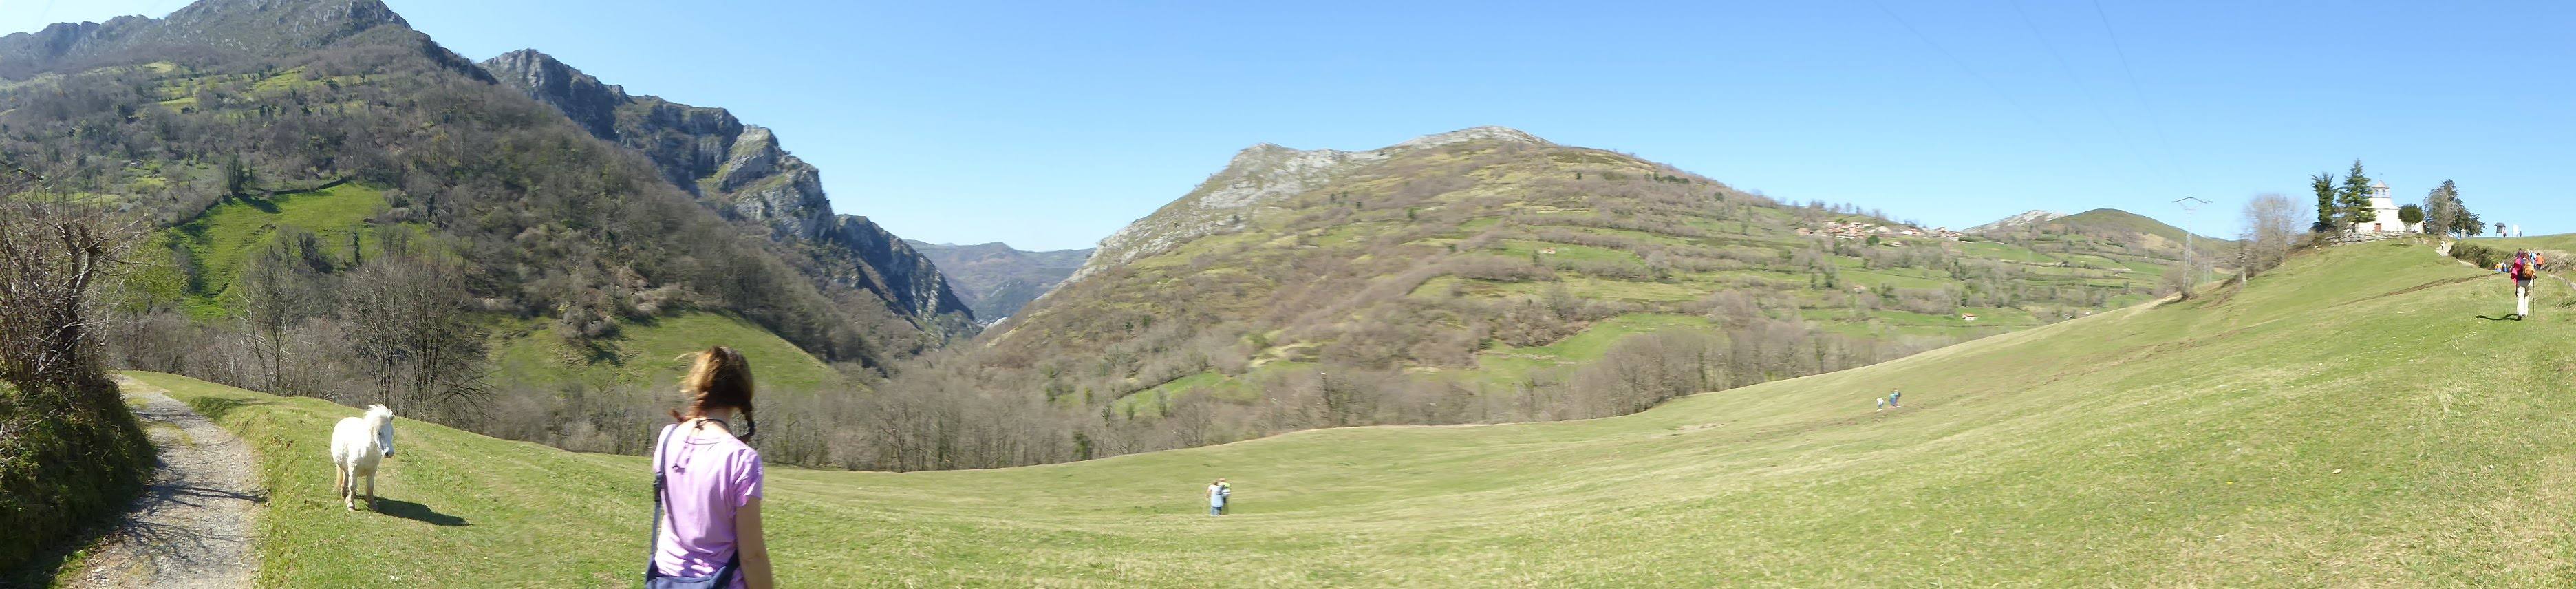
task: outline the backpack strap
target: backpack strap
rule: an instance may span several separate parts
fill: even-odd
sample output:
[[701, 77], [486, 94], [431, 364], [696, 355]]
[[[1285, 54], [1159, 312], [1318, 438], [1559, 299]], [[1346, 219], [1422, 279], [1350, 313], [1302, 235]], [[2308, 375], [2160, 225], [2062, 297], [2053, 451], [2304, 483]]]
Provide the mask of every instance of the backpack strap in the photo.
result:
[[[648, 547], [647, 567], [645, 573], [646, 585], [651, 585], [653, 579], [661, 577], [655, 562], [659, 541], [659, 530], [665, 519], [664, 501], [667, 490], [667, 476], [661, 462], [672, 434], [681, 429], [679, 423], [668, 427], [663, 434], [660, 443], [655, 446], [652, 461], [654, 465], [654, 512], [651, 537]], [[713, 588], [729, 588], [740, 569], [740, 551], [739, 546], [713, 578]]]
[[662, 455], [666, 452], [670, 437], [679, 427], [675, 425], [666, 427], [660, 440], [652, 450], [654, 454], [651, 460], [654, 470], [653, 482], [654, 496], [654, 509], [645, 575], [647, 582], [660, 576], [655, 560], [658, 554], [659, 532], [664, 516], [663, 495], [666, 491], [666, 476], [661, 465]]

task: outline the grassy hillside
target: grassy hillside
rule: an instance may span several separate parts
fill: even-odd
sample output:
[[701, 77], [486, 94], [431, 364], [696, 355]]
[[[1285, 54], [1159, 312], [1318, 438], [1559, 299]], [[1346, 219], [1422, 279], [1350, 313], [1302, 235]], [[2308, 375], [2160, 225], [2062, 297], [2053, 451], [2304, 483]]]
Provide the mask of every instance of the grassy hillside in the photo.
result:
[[155, 261], [167, 261], [167, 270], [177, 272], [184, 292], [177, 293], [191, 312], [201, 318], [213, 318], [226, 313], [225, 293], [233, 287], [247, 255], [276, 241], [282, 229], [291, 228], [311, 233], [336, 255], [353, 258], [375, 248], [377, 240], [370, 220], [386, 206], [380, 190], [355, 184], [335, 184], [318, 189], [263, 196], [245, 196], [224, 200], [193, 220], [167, 230], [160, 237], [173, 254]]
[[[1296, 150], [1266, 144], [1247, 149], [1198, 189], [1113, 236], [1074, 279], [987, 335], [971, 361], [1024, 372], [985, 377], [989, 391], [1044, 391], [1078, 421], [1109, 415], [1080, 434], [1088, 439], [1135, 430], [1119, 418], [1195, 390], [1214, 392], [1243, 417], [1196, 438], [1225, 442], [1314, 424], [1487, 422], [1600, 416], [1639, 409], [1664, 396], [1703, 389], [1621, 379], [1591, 366], [1633, 361], [1656, 347], [1637, 343], [1627, 359], [1529, 352], [1581, 337], [1603, 351], [1641, 338], [1622, 323], [1645, 317], [1686, 318], [1717, 329], [1715, 341], [1676, 343], [1707, 350], [1677, 373], [1735, 386], [1872, 363], [1947, 344], [2069, 319], [2151, 299], [2164, 272], [2184, 258], [2179, 230], [2133, 213], [2100, 209], [2012, 235], [1966, 236], [1897, 223], [1851, 205], [1782, 202], [1628, 154], [1549, 143], [1508, 129], [1479, 127], [1368, 151]], [[1357, 388], [1358, 401], [1312, 410], [1282, 411], [1297, 390], [1338, 389]]]
[[[1872, 586], [1935, 585], [2358, 586], [2557, 585], [2576, 580], [2576, 478], [2576, 407], [2556, 396], [2576, 359], [2570, 292], [2544, 290], [2548, 314], [2523, 322], [2484, 320], [2503, 304], [2499, 281], [2410, 244], [2350, 246], [2295, 260], [2243, 290], [2188, 303], [2140, 306], [1968, 343], [1875, 366], [1688, 397], [1638, 415], [1585, 421], [1460, 427], [1380, 427], [1321, 430], [1227, 445], [1026, 468], [893, 474], [773, 469], [768, 503], [782, 580], [798, 586]], [[317, 468], [326, 422], [351, 410], [145, 374], [258, 441], [279, 485], [266, 520], [271, 584], [488, 579], [491, 570], [524, 571], [523, 585], [624, 584], [642, 547], [643, 468], [637, 458], [574, 454], [481, 438], [407, 421], [381, 487], [396, 506], [389, 516], [345, 513], [327, 500], [327, 469]], [[1236, 483], [1236, 516], [1206, 517], [1200, 488], [1219, 475]], [[1870, 400], [1894, 386], [1906, 390], [1905, 408], [1874, 413]]]
[[2043, 231], [2101, 236], [2120, 236], [2124, 234], [2153, 237], [2152, 246], [2157, 249], [2179, 250], [2188, 239], [2200, 242], [2204, 254], [2221, 252], [2227, 240], [2202, 236], [2194, 236], [2182, 229], [2146, 216], [2115, 209], [2095, 209], [2037, 224]]
[[762, 362], [755, 374], [763, 390], [808, 392], [843, 386], [838, 372], [788, 342], [740, 318], [709, 312], [686, 312], [663, 318], [622, 322], [615, 337], [596, 340], [585, 346], [573, 345], [535, 321], [506, 322], [497, 329], [491, 349], [499, 378], [540, 386], [561, 386], [576, 383], [601, 389], [625, 386], [661, 389], [671, 388], [688, 366], [683, 355], [717, 345], [731, 346]]

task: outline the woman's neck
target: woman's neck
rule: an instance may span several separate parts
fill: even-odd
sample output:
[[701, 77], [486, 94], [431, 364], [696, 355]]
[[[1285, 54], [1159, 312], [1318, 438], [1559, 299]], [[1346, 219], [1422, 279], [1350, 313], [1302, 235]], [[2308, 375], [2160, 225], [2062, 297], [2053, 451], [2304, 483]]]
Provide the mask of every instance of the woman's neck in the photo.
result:
[[[704, 421], [699, 422], [692, 429], [692, 434], [696, 436], [709, 437], [727, 437], [731, 436], [729, 419], [734, 415], [735, 411], [730, 408], [708, 408], [697, 418]], [[717, 427], [706, 427], [709, 421], [713, 422]]]

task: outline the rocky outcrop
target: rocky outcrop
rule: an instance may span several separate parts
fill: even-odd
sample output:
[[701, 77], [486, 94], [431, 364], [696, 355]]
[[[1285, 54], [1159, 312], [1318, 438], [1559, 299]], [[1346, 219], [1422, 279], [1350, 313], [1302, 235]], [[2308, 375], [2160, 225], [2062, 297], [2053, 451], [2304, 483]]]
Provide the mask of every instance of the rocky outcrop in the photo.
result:
[[482, 67], [502, 83], [518, 88], [532, 96], [556, 97], [549, 103], [596, 136], [614, 141], [616, 137], [616, 110], [630, 101], [621, 87], [604, 83], [530, 48], [505, 53], [483, 63]]
[[620, 86], [606, 84], [534, 49], [511, 52], [481, 63], [496, 79], [558, 109], [600, 138], [640, 151], [657, 165], [667, 180], [729, 217], [765, 226], [774, 240], [802, 247], [823, 267], [821, 279], [877, 293], [893, 309], [919, 320], [971, 313], [930, 260], [865, 217], [836, 214], [820, 182], [820, 170], [784, 150], [772, 130], [742, 123], [726, 109], [686, 105], [647, 95], [630, 95]]
[[896, 292], [888, 298], [898, 306], [898, 310], [914, 316], [929, 317], [954, 313], [965, 314], [967, 307], [949, 286], [933, 261], [921, 254], [904, 241], [864, 217], [841, 215], [830, 219], [825, 242], [841, 244], [862, 256], [859, 265], [883, 290]]
[[1317, 188], [1348, 171], [1406, 151], [1441, 147], [1462, 142], [1479, 141], [1550, 145], [1546, 140], [1522, 131], [1498, 126], [1484, 126], [1420, 137], [1383, 148], [1365, 151], [1299, 150], [1262, 142], [1239, 152], [1226, 167], [1190, 193], [1105, 238], [1085, 265], [1066, 280], [1072, 282], [1105, 269], [1163, 252], [1203, 236], [1234, 231], [1244, 226], [1246, 216], [1269, 204]]

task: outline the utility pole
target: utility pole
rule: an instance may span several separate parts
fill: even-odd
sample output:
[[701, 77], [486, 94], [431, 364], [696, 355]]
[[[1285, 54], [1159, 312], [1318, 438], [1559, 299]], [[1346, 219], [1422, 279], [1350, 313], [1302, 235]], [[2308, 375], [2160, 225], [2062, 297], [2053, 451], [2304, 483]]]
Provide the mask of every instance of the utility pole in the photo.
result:
[[[2185, 232], [2186, 236], [2185, 271], [2191, 272], [2189, 284], [2196, 284], [2198, 280], [2198, 267], [2195, 260], [2196, 256], [2196, 232], [2186, 228]], [[2190, 225], [2195, 218], [2196, 209], [2211, 203], [2211, 201], [2194, 197], [2184, 197], [2171, 202], [2182, 208], [2186, 215], [2186, 225]]]

